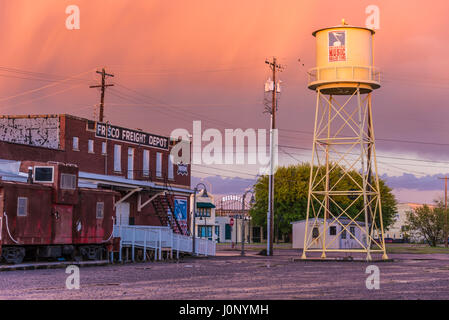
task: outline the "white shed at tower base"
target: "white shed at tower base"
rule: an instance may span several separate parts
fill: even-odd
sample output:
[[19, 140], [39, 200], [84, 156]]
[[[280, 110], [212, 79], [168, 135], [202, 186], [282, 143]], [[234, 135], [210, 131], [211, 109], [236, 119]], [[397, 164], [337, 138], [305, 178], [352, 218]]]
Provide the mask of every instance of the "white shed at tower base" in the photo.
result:
[[[358, 249], [362, 248], [361, 243], [365, 245], [366, 243], [366, 234], [359, 228], [365, 228], [365, 223], [357, 220], [357, 225], [349, 219], [339, 219], [339, 223], [332, 219], [328, 219], [326, 227], [326, 249]], [[313, 238], [312, 245], [307, 249], [321, 249], [323, 246], [323, 236], [319, 236], [323, 232], [324, 226], [324, 219], [309, 219], [308, 235]], [[304, 237], [306, 224], [306, 220], [301, 220], [290, 223], [292, 224], [292, 233], [293, 237], [292, 246], [293, 249], [303, 249], [304, 245]], [[348, 231], [344, 230], [343, 229], [342, 225], [344, 225]], [[350, 233], [354, 235], [353, 237]]]

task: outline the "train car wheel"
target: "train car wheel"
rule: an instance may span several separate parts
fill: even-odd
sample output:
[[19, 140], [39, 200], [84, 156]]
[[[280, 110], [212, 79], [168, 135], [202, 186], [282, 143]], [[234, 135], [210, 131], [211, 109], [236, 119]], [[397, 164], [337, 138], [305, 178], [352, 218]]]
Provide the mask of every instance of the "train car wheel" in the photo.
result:
[[2, 252], [2, 256], [5, 261], [10, 264], [18, 264], [22, 263], [25, 256], [25, 248], [21, 247], [6, 247], [8, 248], [3, 248]]

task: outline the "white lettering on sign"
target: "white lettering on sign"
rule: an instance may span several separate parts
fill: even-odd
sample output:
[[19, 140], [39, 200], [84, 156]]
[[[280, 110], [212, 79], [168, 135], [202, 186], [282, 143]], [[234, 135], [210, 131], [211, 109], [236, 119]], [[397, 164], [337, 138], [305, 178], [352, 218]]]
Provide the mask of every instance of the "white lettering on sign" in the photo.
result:
[[96, 134], [97, 137], [112, 139], [125, 142], [130, 143], [148, 146], [162, 149], [167, 150], [169, 149], [169, 140], [168, 138], [134, 130], [118, 127], [101, 123], [97, 123]]

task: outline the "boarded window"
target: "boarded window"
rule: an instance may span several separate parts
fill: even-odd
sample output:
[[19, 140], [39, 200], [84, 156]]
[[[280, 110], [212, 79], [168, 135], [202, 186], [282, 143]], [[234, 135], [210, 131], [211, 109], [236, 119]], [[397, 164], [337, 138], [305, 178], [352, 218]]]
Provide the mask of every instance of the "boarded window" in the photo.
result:
[[144, 150], [143, 153], [143, 175], [145, 176], [149, 176], [150, 160], [150, 154], [149, 150]]
[[61, 189], [72, 190], [76, 189], [76, 176], [77, 175], [61, 173], [61, 178], [60, 187]]
[[90, 153], [94, 153], [94, 141], [92, 140], [88, 140], [88, 152]]
[[96, 218], [98, 219], [102, 219], [104, 216], [104, 202], [97, 202], [96, 207]]
[[54, 173], [54, 168], [52, 167], [45, 167], [37, 166], [35, 167], [34, 168], [34, 182], [47, 183], [53, 183]]
[[106, 142], [102, 142], [102, 153], [104, 156], [107, 152], [107, 146]]
[[121, 146], [119, 145], [114, 145], [114, 171], [117, 172], [121, 172]]
[[162, 153], [160, 153], [158, 152], [156, 156], [156, 176], [158, 177], [162, 177]]
[[24, 197], [18, 197], [17, 212], [17, 216], [27, 216], [28, 202], [28, 198]]
[[78, 151], [79, 151], [79, 138], [77, 137], [73, 137], [73, 150]]
[[168, 156], [168, 179], [174, 179], [173, 161], [173, 157], [170, 153]]

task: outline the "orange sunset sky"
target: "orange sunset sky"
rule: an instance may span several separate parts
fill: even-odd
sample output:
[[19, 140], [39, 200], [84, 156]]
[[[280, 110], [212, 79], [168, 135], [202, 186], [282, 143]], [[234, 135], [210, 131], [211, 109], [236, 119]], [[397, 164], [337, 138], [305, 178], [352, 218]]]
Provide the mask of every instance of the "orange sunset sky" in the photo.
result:
[[[315, 44], [311, 34], [315, 29], [339, 24], [343, 17], [351, 25], [365, 26], [365, 8], [372, 3], [380, 7], [380, 27], [375, 36], [375, 63], [382, 71], [382, 88], [375, 92], [373, 103], [376, 138], [429, 142], [434, 144], [399, 142], [377, 140], [377, 150], [380, 155], [443, 161], [439, 164], [394, 159], [395, 167], [380, 164], [380, 173], [396, 177], [408, 173], [417, 177], [449, 172], [449, 132], [449, 105], [447, 99], [449, 88], [449, 21], [447, 17], [449, 6], [447, 1], [390, 0], [310, 1], [291, 0], [269, 1], [257, 0], [229, 1], [207, 0], [177, 0], [163, 1], [141, 0], [0, 0], [0, 107], [3, 114], [30, 114], [65, 113], [94, 118], [94, 106], [100, 100], [98, 91], [87, 86], [99, 82], [94, 70], [103, 67], [116, 76], [110, 82], [117, 85], [106, 92], [106, 118], [113, 123], [166, 135], [176, 128], [192, 129], [192, 120], [203, 120], [203, 127], [228, 128], [269, 128], [269, 118], [263, 111], [263, 86], [270, 72], [264, 61], [275, 55], [286, 68], [279, 76], [283, 80], [278, 122], [279, 128], [309, 132], [313, 130], [314, 108], [314, 93], [306, 88], [306, 71], [314, 66]], [[311, 135], [280, 131], [280, 143], [302, 147], [312, 147]], [[81, 30], [66, 30], [66, 7], [73, 4], [80, 7]], [[298, 159], [306, 161], [308, 153], [293, 151]], [[6, 68], [15, 68], [35, 73], [11, 73]], [[48, 88], [27, 94], [22, 92], [47, 85]], [[235, 166], [235, 170], [252, 173], [251, 169]], [[292, 163], [292, 158], [282, 157], [281, 163]], [[54, 82], [69, 76], [75, 78], [61, 83]], [[441, 182], [436, 180], [434, 189], [440, 189]]]

